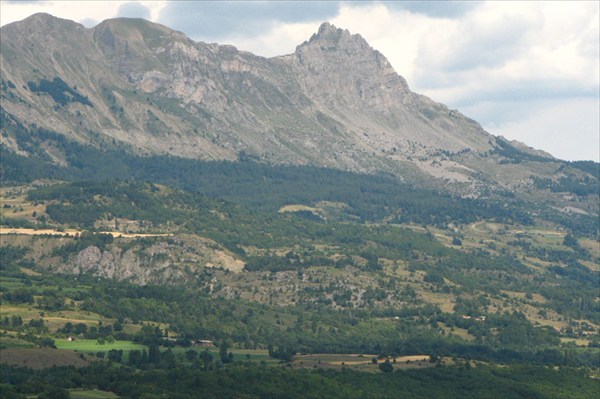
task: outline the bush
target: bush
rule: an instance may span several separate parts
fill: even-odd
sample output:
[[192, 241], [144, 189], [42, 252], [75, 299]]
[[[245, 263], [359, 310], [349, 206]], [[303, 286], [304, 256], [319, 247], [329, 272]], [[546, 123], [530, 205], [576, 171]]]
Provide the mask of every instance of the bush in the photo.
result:
[[393, 370], [393, 365], [388, 361], [390, 360], [386, 360], [385, 362], [379, 364], [379, 368], [382, 372], [387, 373], [392, 372]]

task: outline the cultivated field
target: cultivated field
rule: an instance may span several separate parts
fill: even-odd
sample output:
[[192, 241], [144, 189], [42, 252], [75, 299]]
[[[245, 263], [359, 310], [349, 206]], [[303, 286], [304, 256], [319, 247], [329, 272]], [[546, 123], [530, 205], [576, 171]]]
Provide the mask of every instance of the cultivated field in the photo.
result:
[[40, 369], [55, 366], [68, 366], [83, 367], [88, 364], [86, 357], [73, 351], [47, 348], [13, 348], [11, 349], [2, 349], [0, 357], [0, 363], [24, 367], [29, 367], [35, 369]]

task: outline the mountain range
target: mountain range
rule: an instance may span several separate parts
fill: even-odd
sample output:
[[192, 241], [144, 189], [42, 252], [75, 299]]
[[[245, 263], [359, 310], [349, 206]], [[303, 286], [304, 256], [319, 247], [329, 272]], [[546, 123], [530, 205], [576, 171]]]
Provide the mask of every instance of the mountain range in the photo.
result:
[[[493, 135], [458, 111], [411, 91], [405, 79], [396, 73], [386, 58], [359, 36], [325, 22], [311, 38], [298, 46], [293, 54], [266, 59], [228, 46], [193, 41], [181, 33], [145, 20], [121, 18], [104, 21], [92, 28], [45, 14], [36, 14], [26, 19], [2, 27], [1, 71], [2, 77], [2, 149], [15, 154], [41, 158], [55, 165], [69, 165], [69, 154], [46, 138], [17, 138], [10, 127], [21, 126], [28, 131], [41, 129], [57, 133], [67, 140], [98, 149], [118, 148], [135, 155], [165, 155], [203, 160], [234, 160], [245, 158], [268, 164], [310, 165], [364, 173], [388, 173], [400, 179], [441, 186], [463, 196], [478, 197], [513, 192], [524, 196], [567, 179], [573, 182], [596, 177], [589, 169], [555, 159], [551, 155]], [[582, 212], [598, 212], [593, 204], [572, 203], [552, 191], [543, 197], [556, 206]]]

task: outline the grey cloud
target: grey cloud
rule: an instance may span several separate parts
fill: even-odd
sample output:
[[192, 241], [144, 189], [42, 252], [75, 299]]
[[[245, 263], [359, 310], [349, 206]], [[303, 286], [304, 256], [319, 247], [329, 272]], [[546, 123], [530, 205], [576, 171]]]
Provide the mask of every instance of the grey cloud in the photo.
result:
[[562, 159], [577, 160], [599, 160], [598, 115], [598, 98], [585, 98], [559, 99], [540, 99], [528, 101], [489, 102], [481, 106], [476, 106], [462, 110], [465, 114], [475, 118], [479, 122], [492, 134], [500, 134], [511, 139], [516, 139], [536, 148], [540, 148]]
[[479, 6], [480, 2], [468, 1], [379, 1], [384, 4], [390, 9], [395, 10], [405, 10], [416, 14], [420, 14], [436, 18], [447, 18], [451, 19], [460, 17]]
[[536, 80], [505, 82], [496, 82], [481, 89], [468, 93], [468, 98], [457, 99], [454, 106], [463, 107], [468, 107], [480, 102], [490, 101], [499, 102], [505, 102], [509, 101], [525, 103], [529, 101], [543, 99], [548, 100], [557, 99], [580, 98], [597, 98], [600, 87], [574, 87], [572, 81], [568, 80]]
[[286, 1], [277, 2], [263, 1], [234, 1], [230, 2], [220, 1], [194, 2], [172, 1], [161, 12], [158, 22], [185, 32], [190, 36], [196, 39], [202, 40], [245, 35], [253, 35], [269, 29], [277, 22], [291, 23], [295, 22], [322, 21], [329, 19], [337, 14], [340, 3], [336, 1], [316, 2]]
[[150, 10], [143, 5], [137, 2], [128, 2], [120, 6], [117, 13], [118, 17], [139, 18], [150, 19]]

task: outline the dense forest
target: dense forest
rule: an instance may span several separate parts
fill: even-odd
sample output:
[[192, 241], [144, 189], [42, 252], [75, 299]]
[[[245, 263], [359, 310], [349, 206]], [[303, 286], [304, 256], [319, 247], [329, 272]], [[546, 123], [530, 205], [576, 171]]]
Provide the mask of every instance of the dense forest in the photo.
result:
[[83, 368], [56, 367], [40, 371], [7, 367], [3, 371], [0, 382], [0, 392], [3, 398], [25, 398], [32, 394], [42, 398], [69, 398], [69, 389], [87, 387], [118, 393], [119, 397], [136, 398], [164, 397], [177, 398], [220, 397], [255, 398], [379, 398], [392, 397], [415, 398], [429, 397], [470, 398], [593, 398], [597, 393], [597, 383], [578, 372], [568, 368], [557, 371], [534, 366], [506, 367], [481, 366], [473, 367], [444, 367], [376, 374], [356, 372], [349, 370], [289, 370], [285, 368], [259, 366], [241, 362], [207, 372], [196, 366], [155, 367], [141, 371], [133, 366], [99, 363]]

